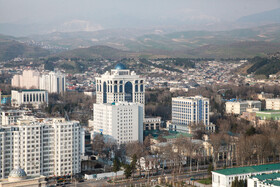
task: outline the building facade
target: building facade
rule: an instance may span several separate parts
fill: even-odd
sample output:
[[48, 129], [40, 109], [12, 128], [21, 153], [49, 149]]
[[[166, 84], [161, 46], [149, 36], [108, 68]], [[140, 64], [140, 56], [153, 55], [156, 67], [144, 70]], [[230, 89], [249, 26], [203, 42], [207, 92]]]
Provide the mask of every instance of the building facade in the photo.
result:
[[19, 119], [24, 115], [25, 111], [21, 110], [6, 110], [8, 111], [3, 111], [1, 112], [1, 116], [0, 116], [1, 118], [0, 125], [4, 125], [2, 126], [9, 125], [14, 125], [16, 124], [18, 119]]
[[30, 104], [34, 106], [35, 108], [39, 108], [40, 105], [44, 103], [47, 104], [48, 104], [48, 92], [45, 90], [33, 89], [29, 89], [31, 90], [18, 90], [20, 91], [12, 90], [11, 93], [11, 102], [13, 107], [18, 107], [21, 105], [26, 105]]
[[201, 96], [197, 96], [193, 97], [180, 97], [172, 98], [172, 126], [173, 130], [185, 132], [189, 132], [189, 125], [194, 124], [196, 124], [201, 123], [208, 127], [210, 123], [209, 120], [209, 116], [210, 108], [209, 99]]
[[119, 103], [105, 104], [102, 103], [98, 104], [94, 104], [93, 121], [93, 132], [98, 134], [102, 134], [106, 137], [115, 140], [119, 144], [135, 141], [143, 142], [143, 104], [138, 103], [120, 102]]
[[280, 173], [270, 173], [268, 174], [255, 175], [253, 176], [248, 178], [247, 186], [258, 187], [273, 187], [280, 186]]
[[11, 81], [12, 87], [15, 87], [29, 89], [39, 89], [40, 73], [38, 71], [32, 70], [24, 70], [22, 73], [22, 75], [14, 75]]
[[133, 71], [128, 70], [123, 64], [117, 64], [116, 67], [109, 72], [108, 71], [100, 77], [96, 77], [96, 103], [105, 103], [122, 102], [124, 101], [145, 104], [145, 85], [144, 78], [142, 78]]
[[83, 130], [78, 121], [66, 121], [62, 118], [52, 118], [48, 119], [37, 119], [36, 121], [30, 120], [20, 120], [17, 126], [0, 126], [0, 135], [1, 173], [1, 178], [6, 178], [13, 167], [19, 166], [24, 169], [29, 176], [36, 176], [40, 175], [49, 176], [59, 176], [79, 173], [81, 170], [80, 165], [82, 153], [84, 153], [84, 144]]
[[52, 72], [54, 71], [51, 72], [43, 73], [40, 78], [40, 83], [39, 88], [43, 90], [47, 90], [50, 93], [63, 93], [66, 91], [65, 80], [65, 74], [64, 74], [59, 71]]
[[280, 99], [268, 99], [264, 100], [266, 101], [266, 109], [269, 110], [280, 110]]
[[145, 130], [160, 130], [161, 128], [161, 117], [146, 117], [145, 119], [144, 117], [143, 128]]
[[261, 111], [261, 102], [259, 101], [235, 101], [233, 102], [229, 101], [225, 103], [226, 107], [226, 113], [230, 114], [234, 114], [239, 115], [243, 113], [244, 111], [245, 113], [247, 109], [253, 109], [253, 108], [258, 110]]
[[279, 172], [280, 170], [280, 163], [276, 163], [278, 164], [270, 164], [254, 166], [240, 167], [236, 168], [232, 168], [220, 170], [212, 171], [212, 187], [231, 187], [232, 182], [237, 178], [239, 180], [246, 180], [250, 177], [255, 176], [253, 175], [265, 174], [275, 172]]

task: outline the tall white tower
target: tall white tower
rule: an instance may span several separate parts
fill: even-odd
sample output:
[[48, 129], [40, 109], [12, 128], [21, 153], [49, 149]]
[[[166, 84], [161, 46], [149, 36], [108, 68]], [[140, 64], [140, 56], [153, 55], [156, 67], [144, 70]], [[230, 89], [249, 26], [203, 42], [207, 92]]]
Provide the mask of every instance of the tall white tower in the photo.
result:
[[96, 77], [96, 93], [97, 97], [96, 102], [99, 103], [114, 103], [121, 102], [125, 101], [130, 102], [145, 104], [145, 87], [144, 78], [142, 78], [133, 71], [128, 70], [122, 63], [115, 65], [115, 69], [112, 69], [111, 72], [107, 72], [100, 77]]

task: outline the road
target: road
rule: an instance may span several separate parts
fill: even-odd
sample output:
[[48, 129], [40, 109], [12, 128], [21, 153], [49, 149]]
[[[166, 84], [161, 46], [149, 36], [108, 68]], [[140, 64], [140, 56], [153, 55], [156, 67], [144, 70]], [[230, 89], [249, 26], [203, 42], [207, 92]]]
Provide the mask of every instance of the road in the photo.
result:
[[[150, 182], [150, 184], [156, 184], [157, 182], [157, 178], [160, 176], [151, 176], [148, 182], [148, 179], [142, 179], [130, 181], [124, 183], [118, 184], [112, 184], [105, 182], [109, 179], [105, 180], [97, 180], [99, 181], [93, 180], [89, 180], [81, 183], [71, 184], [65, 185], [68, 187], [103, 187], [107, 186], [122, 187], [127, 187], [131, 185], [139, 187], [141, 187], [141, 184], [146, 184], [149, 182]], [[185, 181], [190, 179], [191, 178], [206, 176], [207, 174], [207, 172], [203, 171], [203, 172], [191, 174], [184, 174], [178, 175], [177, 174], [176, 179], [181, 181], [183, 180]], [[173, 176], [170, 174], [166, 175], [163, 177], [167, 176], [171, 180]], [[151, 183], [151, 179], [155, 179], [156, 182]]]

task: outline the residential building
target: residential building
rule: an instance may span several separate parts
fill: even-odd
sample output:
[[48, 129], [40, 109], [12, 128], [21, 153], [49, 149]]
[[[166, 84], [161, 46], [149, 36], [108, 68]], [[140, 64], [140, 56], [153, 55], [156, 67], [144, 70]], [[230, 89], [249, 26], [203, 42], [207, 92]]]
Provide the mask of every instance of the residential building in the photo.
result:
[[11, 83], [12, 87], [16, 87], [28, 89], [39, 89], [40, 73], [38, 71], [32, 70], [24, 70], [22, 73], [22, 75], [14, 75], [14, 76], [11, 81]]
[[43, 90], [47, 90], [50, 93], [64, 93], [66, 90], [65, 82], [66, 82], [65, 74], [59, 71], [54, 71], [56, 72], [50, 71], [52, 72], [46, 72], [41, 75], [40, 79], [40, 83], [39, 88]]
[[118, 103], [104, 103], [94, 104], [93, 115], [93, 131], [96, 135], [96, 133], [105, 135], [105, 137], [110, 138], [114, 140], [119, 144], [128, 142], [135, 141], [143, 142], [143, 104], [138, 103], [120, 102]]
[[278, 164], [270, 164], [254, 166], [241, 167], [235, 168], [231, 168], [220, 170], [212, 171], [212, 186], [215, 187], [231, 187], [232, 182], [237, 178], [239, 180], [247, 180], [248, 178], [254, 176], [252, 175], [266, 174], [274, 172], [279, 172], [280, 170], [280, 163], [276, 163]]
[[249, 101], [229, 101], [225, 103], [226, 107], [226, 113], [230, 114], [234, 114], [239, 115], [246, 111], [249, 108], [255, 108], [260, 111], [261, 109], [261, 102], [259, 101], [251, 101], [247, 100]]
[[96, 103], [111, 103], [115, 102], [115, 103], [124, 101], [145, 104], [145, 85], [144, 78], [142, 78], [133, 71], [128, 70], [123, 64], [117, 64], [114, 69], [109, 72], [108, 71], [100, 77], [95, 78], [96, 80]]
[[273, 99], [268, 99], [264, 100], [266, 101], [266, 109], [269, 110], [280, 110], [280, 98], [277, 98]]
[[11, 100], [12, 106], [17, 107], [18, 107], [21, 105], [26, 105], [30, 104], [34, 106], [35, 108], [39, 108], [40, 105], [44, 103], [47, 104], [48, 104], [48, 92], [45, 90], [34, 89], [30, 89], [28, 90], [22, 90], [16, 91], [18, 90], [12, 90], [11, 93]]
[[5, 111], [1, 111], [1, 118], [0, 125], [4, 125], [2, 126], [9, 125], [14, 125], [16, 124], [18, 119], [19, 119], [24, 115], [25, 111], [21, 110], [9, 110]]
[[0, 160], [1, 170], [1, 178], [6, 178], [14, 167], [18, 166], [24, 169], [28, 176], [37, 176], [41, 175], [48, 176], [59, 176], [80, 173], [81, 170], [80, 165], [82, 153], [84, 153], [84, 136], [83, 129], [77, 121], [66, 121], [62, 118], [48, 118], [46, 119], [38, 119], [34, 120], [26, 119], [22, 119], [18, 120], [18, 125], [10, 126], [0, 126], [0, 156], [2, 159]]
[[207, 127], [210, 124], [209, 119], [210, 121], [209, 116], [210, 108], [209, 99], [201, 96], [196, 96], [192, 97], [180, 97], [172, 98], [172, 130], [183, 132], [189, 132], [189, 126], [192, 124], [197, 124], [201, 123]]
[[280, 186], [280, 173], [271, 173], [267, 174], [255, 175], [248, 178], [247, 182], [247, 186], [261, 187], [273, 187]]

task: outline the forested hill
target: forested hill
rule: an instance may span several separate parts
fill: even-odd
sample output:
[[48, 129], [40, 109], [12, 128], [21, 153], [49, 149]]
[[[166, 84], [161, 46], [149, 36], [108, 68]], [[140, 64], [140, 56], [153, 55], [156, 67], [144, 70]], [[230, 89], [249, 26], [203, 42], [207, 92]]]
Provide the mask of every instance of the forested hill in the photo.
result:
[[252, 59], [251, 60], [252, 65], [249, 69], [248, 67], [247, 73], [255, 73], [255, 75], [264, 75], [267, 77], [271, 74], [275, 74], [279, 72], [280, 72], [280, 58], [277, 56], [273, 56], [271, 57], [265, 58], [257, 57], [256, 57]]
[[0, 35], [0, 61], [10, 60], [17, 57], [23, 57], [27, 58], [31, 57], [33, 58], [40, 57], [44, 57], [50, 54], [51, 53], [47, 50], [43, 49], [39, 47], [29, 46], [23, 43], [21, 43], [9, 37], [4, 35]]

